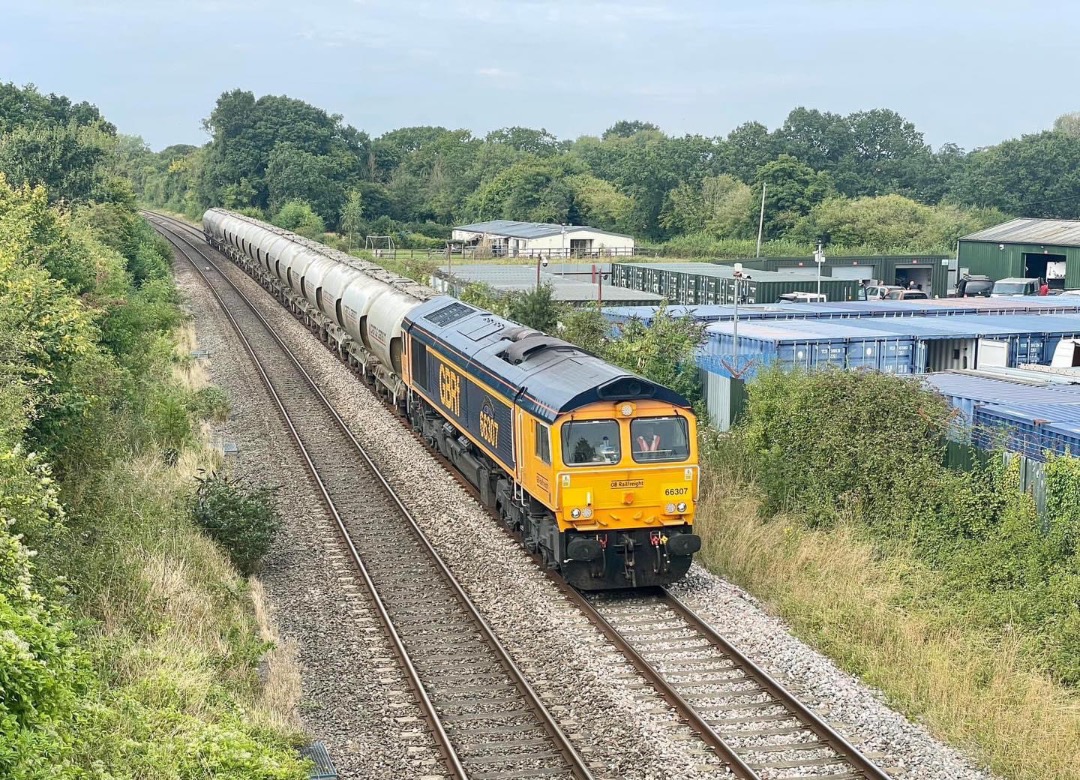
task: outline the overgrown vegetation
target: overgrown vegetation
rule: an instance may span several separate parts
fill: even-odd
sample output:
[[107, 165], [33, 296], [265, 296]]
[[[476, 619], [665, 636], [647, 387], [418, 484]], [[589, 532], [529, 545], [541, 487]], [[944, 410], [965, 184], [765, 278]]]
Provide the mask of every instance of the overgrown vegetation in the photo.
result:
[[713, 478], [698, 520], [705, 539], [705, 561], [774, 604], [797, 629], [852, 671], [881, 687], [911, 714], [923, 717], [936, 732], [958, 744], [976, 744], [997, 771], [1014, 778], [1073, 778], [1078, 739], [1075, 687], [1080, 683], [1080, 516], [1075, 509], [1080, 470], [1074, 458], [1054, 460], [1047, 469], [1048, 519], [1041, 525], [1031, 497], [1020, 490], [1018, 466], [997, 457], [971, 471], [952, 470], [944, 464], [945, 435], [953, 421], [944, 400], [912, 381], [875, 373], [830, 371], [805, 374], [769, 371], [750, 384], [747, 419], [730, 434], [714, 437], [704, 451]]
[[216, 473], [199, 477], [199, 486], [194, 498], [192, 514], [196, 523], [209, 537], [222, 546], [237, 569], [243, 574], [253, 574], [268, 550], [280, 526], [280, 518], [275, 496], [276, 490], [268, 486], [253, 486]]
[[201, 413], [220, 414], [222, 404], [184, 378], [194, 369], [176, 353], [174, 334], [182, 319], [169, 270], [170, 250], [136, 214], [131, 188], [110, 165], [118, 140], [93, 107], [3, 86], [0, 90], [0, 776], [24, 780], [108, 778], [302, 778], [306, 774], [291, 745], [297, 732], [265, 697], [256, 668], [269, 647], [261, 637], [247, 586], [211, 541], [198, 532], [187, 513], [196, 471], [214, 464], [196, 433]]

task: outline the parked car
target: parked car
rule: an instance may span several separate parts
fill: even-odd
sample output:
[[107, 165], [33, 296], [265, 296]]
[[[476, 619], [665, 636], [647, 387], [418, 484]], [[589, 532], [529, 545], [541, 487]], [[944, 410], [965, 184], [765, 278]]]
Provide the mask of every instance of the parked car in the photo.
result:
[[782, 294], [778, 296], [777, 303], [827, 303], [827, 296], [823, 294], [804, 292], [792, 292]]
[[895, 285], [873, 285], [865, 287], [866, 300], [885, 300], [891, 291], [904, 289]]
[[1040, 283], [1040, 280], [1036, 278], [1005, 278], [995, 282], [992, 290], [991, 297], [1002, 297], [1031, 296], [1038, 295]]
[[929, 295], [925, 291], [906, 289], [895, 289], [890, 291], [887, 297], [888, 300], [924, 300], [929, 299]]
[[994, 281], [989, 276], [981, 275], [967, 275], [959, 280], [956, 289], [956, 297], [991, 297], [994, 285]]

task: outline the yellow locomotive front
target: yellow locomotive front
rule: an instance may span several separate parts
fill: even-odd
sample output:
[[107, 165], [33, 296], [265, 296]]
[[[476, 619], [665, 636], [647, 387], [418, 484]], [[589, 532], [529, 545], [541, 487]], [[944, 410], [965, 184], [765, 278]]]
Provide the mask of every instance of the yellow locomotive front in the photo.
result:
[[689, 568], [693, 554], [701, 545], [692, 528], [699, 483], [696, 420], [687, 409], [654, 400], [593, 403], [558, 418], [551, 427], [552, 507], [565, 543], [564, 576], [580, 587], [636, 587], [667, 584], [681, 578]]

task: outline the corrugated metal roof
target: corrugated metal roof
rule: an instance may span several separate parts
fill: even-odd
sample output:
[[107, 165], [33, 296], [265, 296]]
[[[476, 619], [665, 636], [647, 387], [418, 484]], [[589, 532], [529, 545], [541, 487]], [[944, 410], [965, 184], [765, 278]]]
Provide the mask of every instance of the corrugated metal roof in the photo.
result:
[[980, 416], [984, 415], [990, 417], [998, 416], [1002, 417], [1011, 416], [1033, 424], [1061, 426], [1073, 426], [1080, 425], [1080, 396], [1074, 402], [1050, 403], [1019, 403], [989, 404], [979, 408]]
[[[765, 319], [874, 318], [902, 316], [932, 316], [997, 315], [1005, 313], [1019, 316], [1024, 314], [1046, 318], [1080, 311], [1080, 295], [1072, 302], [1057, 295], [1046, 298], [984, 298], [905, 301], [855, 301], [824, 303], [786, 303], [746, 304], [738, 307], [740, 320]], [[671, 305], [667, 311], [674, 316], [688, 315], [700, 322], [714, 322], [733, 318], [735, 310], [731, 305]], [[609, 320], [619, 322], [634, 317], [650, 321], [658, 307], [622, 308], [608, 307], [603, 310]]]
[[[923, 339], [970, 339], [1002, 336], [1035, 334], [1064, 335], [1080, 332], [1080, 314], [1063, 314], [1050, 317], [1023, 315], [999, 315], [991, 317], [972, 315], [960, 315], [952, 317], [919, 317], [863, 318], [839, 320], [789, 320], [785, 321], [761, 320], [752, 322], [760, 329], [761, 338], [768, 338], [769, 328], [776, 327], [788, 332], [797, 327], [811, 339], [813, 333], [821, 331], [827, 324], [842, 328], [846, 331], [827, 331], [833, 333], [862, 329], [874, 334], [887, 333], [893, 338], [908, 336]], [[707, 326], [706, 333], [731, 334], [732, 321], [722, 321]], [[740, 323], [739, 330], [741, 334], [749, 323]]]
[[1020, 218], [962, 237], [961, 241], [971, 241], [1031, 244], [1080, 247], [1080, 221], [1070, 220], [1036, 219]]
[[[540, 223], [522, 222], [507, 220], [494, 220], [486, 222], [470, 224], [453, 228], [455, 230], [518, 238], [531, 239], [561, 234], [564, 229], [562, 225], [551, 223]], [[585, 230], [625, 238], [633, 237], [587, 226], [575, 225], [567, 225], [564, 230], [568, 235], [573, 232]]]
[[1040, 387], [953, 372], [927, 374], [924, 380], [927, 385], [946, 397], [968, 399], [982, 404], [1073, 403], [1080, 403], [1080, 386], [1064, 385]]

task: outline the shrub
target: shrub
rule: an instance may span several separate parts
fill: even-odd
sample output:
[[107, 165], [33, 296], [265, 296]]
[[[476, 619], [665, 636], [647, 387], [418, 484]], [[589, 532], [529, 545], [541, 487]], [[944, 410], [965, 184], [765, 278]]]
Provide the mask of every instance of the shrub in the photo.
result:
[[199, 486], [195, 496], [193, 514], [196, 524], [226, 551], [236, 568], [246, 575], [253, 573], [268, 550], [280, 526], [280, 517], [275, 496], [276, 488], [265, 486], [250, 486], [241, 481], [212, 473], [208, 476], [198, 478]]
[[200, 419], [222, 422], [226, 420], [230, 411], [230, 405], [226, 393], [217, 386], [206, 386], [197, 390], [192, 394], [189, 405], [191, 411]]
[[284, 204], [274, 216], [272, 222], [277, 226], [309, 238], [318, 240], [326, 230], [323, 221], [310, 205], [303, 201], [291, 201]]

